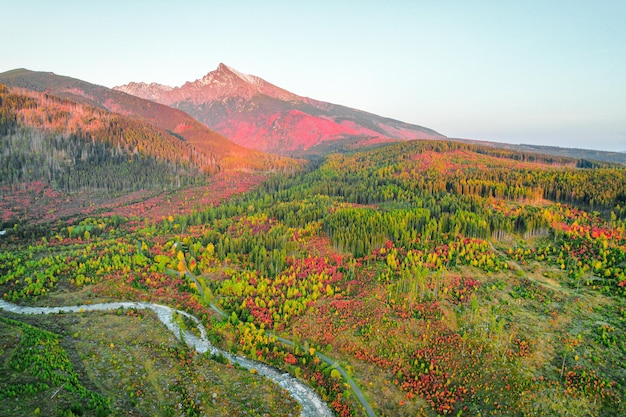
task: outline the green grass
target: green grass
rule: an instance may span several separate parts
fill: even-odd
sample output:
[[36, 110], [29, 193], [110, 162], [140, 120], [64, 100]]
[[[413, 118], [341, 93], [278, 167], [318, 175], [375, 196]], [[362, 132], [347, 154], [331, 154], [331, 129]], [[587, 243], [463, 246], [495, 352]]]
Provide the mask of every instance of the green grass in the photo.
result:
[[[104, 416], [110, 415], [109, 400], [100, 394], [85, 387], [81, 381], [61, 343], [61, 336], [18, 321], [0, 317], [1, 334], [6, 338], [2, 351], [3, 366], [1, 372], [0, 397], [5, 398], [0, 405], [0, 413], [7, 415], [29, 415], [41, 413], [45, 403], [44, 415], [66, 415], [81, 414], [87, 410], [91, 415]], [[51, 402], [42, 401], [49, 396]]]
[[[121, 316], [115, 312], [67, 314], [54, 316], [17, 316], [17, 321], [0, 316], [0, 388], [3, 399], [0, 403], [0, 416], [31, 416], [37, 413], [48, 416], [99, 415], [99, 410], [91, 404], [92, 398], [99, 399], [107, 406], [100, 415], [126, 415], [130, 412], [145, 416], [212, 415], [234, 416], [263, 415], [282, 416], [299, 415], [299, 407], [286, 392], [263, 378], [192, 352], [176, 340], [150, 312], [125, 311]], [[23, 352], [36, 349], [39, 366], [57, 367], [50, 379], [34, 375], [28, 370], [36, 368], [32, 365], [27, 368]], [[62, 385], [69, 380], [74, 388], [70, 390]], [[37, 334], [37, 340], [24, 335]], [[16, 393], [12, 398], [8, 392]]]

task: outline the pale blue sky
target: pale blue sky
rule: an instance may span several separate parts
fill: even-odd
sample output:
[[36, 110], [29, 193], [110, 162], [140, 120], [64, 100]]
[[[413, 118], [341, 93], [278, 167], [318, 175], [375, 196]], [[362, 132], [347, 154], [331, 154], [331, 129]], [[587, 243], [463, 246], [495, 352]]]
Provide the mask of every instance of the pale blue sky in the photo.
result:
[[587, 0], [463, 1], [270, 1], [140, 1], [0, 0], [2, 20], [0, 51], [0, 72], [20, 67], [48, 71], [111, 87], [134, 80], [176, 85], [202, 77], [222, 62], [244, 73], [251, 73], [297, 94], [352, 107], [435, 129], [448, 136], [499, 141], [626, 151], [626, 1]]

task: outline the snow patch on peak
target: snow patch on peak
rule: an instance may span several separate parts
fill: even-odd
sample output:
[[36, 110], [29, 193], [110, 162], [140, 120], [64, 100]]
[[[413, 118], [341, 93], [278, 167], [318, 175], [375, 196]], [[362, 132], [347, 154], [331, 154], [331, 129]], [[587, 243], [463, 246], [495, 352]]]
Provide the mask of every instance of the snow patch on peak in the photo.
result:
[[221, 63], [218, 68], [218, 70], [223, 70], [225, 69], [229, 71], [246, 82], [253, 85], [257, 85], [261, 83], [261, 79], [253, 75], [245, 74], [240, 72], [233, 68]]
[[202, 88], [208, 86], [222, 88], [226, 86], [246, 85], [252, 86], [254, 89], [258, 89], [263, 84], [263, 80], [255, 76], [241, 73], [235, 69], [224, 64], [220, 63], [216, 70], [210, 72], [203, 77], [192, 82], [185, 84], [197, 88]]

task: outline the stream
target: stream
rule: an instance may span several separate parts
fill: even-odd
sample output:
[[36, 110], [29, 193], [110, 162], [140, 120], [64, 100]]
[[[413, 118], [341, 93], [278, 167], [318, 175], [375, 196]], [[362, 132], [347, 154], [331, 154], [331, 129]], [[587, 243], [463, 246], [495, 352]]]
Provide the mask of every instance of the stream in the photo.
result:
[[[53, 314], [116, 310], [120, 308], [148, 309], [153, 311], [170, 332], [177, 338], [200, 353], [210, 352], [215, 355], [224, 355], [230, 362], [235, 363], [248, 370], [255, 369], [258, 374], [270, 379], [289, 392], [292, 397], [302, 405], [301, 417], [332, 416], [334, 415], [318, 394], [308, 386], [291, 375], [269, 365], [227, 352], [212, 345], [207, 338], [205, 328], [196, 317], [186, 312], [174, 309], [163, 305], [140, 302], [117, 302], [58, 307], [34, 307], [20, 306], [0, 299], [0, 309], [17, 314]], [[174, 319], [174, 313], [182, 315], [194, 321], [200, 332], [200, 338], [188, 330], [182, 331]]]

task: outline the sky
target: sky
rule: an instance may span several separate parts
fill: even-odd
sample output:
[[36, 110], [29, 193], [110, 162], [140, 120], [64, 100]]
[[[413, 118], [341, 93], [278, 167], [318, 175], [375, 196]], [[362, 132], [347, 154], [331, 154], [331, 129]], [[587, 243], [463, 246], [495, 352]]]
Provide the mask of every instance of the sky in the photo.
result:
[[2, 23], [0, 50], [0, 72], [18, 68], [51, 72], [110, 87], [134, 81], [155, 82], [175, 86], [200, 78], [223, 62], [243, 73], [256, 75], [293, 93], [355, 108], [434, 129], [448, 137], [619, 151], [626, 149], [626, 1], [592, 0], [514, 0], [458, 1], [448, 0], [222, 1], [56, 0], [0, 0]]

